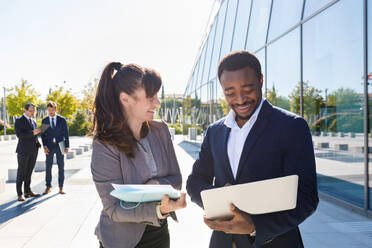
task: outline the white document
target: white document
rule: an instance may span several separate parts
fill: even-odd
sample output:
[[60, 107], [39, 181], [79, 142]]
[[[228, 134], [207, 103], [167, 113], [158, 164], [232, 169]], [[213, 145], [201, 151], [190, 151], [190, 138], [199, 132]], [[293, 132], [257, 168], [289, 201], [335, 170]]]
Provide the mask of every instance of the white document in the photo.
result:
[[201, 191], [201, 196], [203, 203], [206, 216], [209, 219], [227, 219], [231, 217], [230, 204], [232, 203], [241, 210], [250, 214], [261, 214], [287, 210], [293, 209], [296, 207], [298, 184], [298, 176], [296, 175], [289, 176], [254, 182]]
[[65, 154], [65, 142], [63, 139], [62, 141], [58, 143], [60, 150], [62, 154]]
[[134, 184], [131, 185], [127, 184], [122, 185], [116, 184], [112, 184], [114, 190], [110, 194], [115, 197], [126, 202], [146, 202], [161, 201], [164, 195], [167, 194], [172, 199], [178, 199], [180, 196], [180, 192], [172, 187], [171, 185], [159, 185], [145, 184], [147, 185], [141, 184], [138, 185]]

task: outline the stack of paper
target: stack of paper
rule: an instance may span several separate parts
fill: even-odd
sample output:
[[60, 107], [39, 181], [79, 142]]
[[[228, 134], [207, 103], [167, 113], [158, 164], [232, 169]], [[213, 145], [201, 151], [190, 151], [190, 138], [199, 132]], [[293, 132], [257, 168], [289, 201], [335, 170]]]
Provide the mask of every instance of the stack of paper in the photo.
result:
[[112, 184], [114, 190], [110, 194], [115, 197], [123, 201], [131, 203], [161, 201], [164, 195], [168, 194], [171, 199], [178, 199], [180, 196], [180, 192], [172, 187], [171, 185], [126, 185]]

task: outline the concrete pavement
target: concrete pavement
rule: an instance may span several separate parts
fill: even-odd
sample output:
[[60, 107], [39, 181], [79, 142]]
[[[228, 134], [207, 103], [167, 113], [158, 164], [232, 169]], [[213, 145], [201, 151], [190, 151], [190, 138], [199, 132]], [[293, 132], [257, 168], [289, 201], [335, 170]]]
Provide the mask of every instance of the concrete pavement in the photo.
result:
[[[94, 235], [94, 229], [97, 223], [102, 206], [91, 178], [90, 167], [90, 151], [69, 161], [68, 169], [76, 171], [66, 181], [65, 185], [66, 195], [59, 195], [55, 187], [50, 195], [28, 200], [23, 203], [16, 202], [14, 195], [0, 194], [0, 247], [10, 248], [27, 247], [33, 248], [46, 247], [50, 248], [59, 247], [98, 247], [97, 239]], [[359, 247], [372, 247], [372, 220], [357, 214], [328, 202], [321, 200], [317, 211], [300, 226], [305, 246], [317, 248], [327, 247]], [[209, 239], [211, 231], [205, 226], [202, 219], [203, 211], [188, 199], [188, 208], [178, 211], [179, 224], [169, 220], [169, 226], [171, 238], [171, 248], [208, 247]], [[176, 136], [175, 145], [176, 152], [183, 176], [185, 182], [190, 172], [193, 162], [199, 151], [199, 147], [184, 141], [182, 136]], [[13, 182], [8, 185], [15, 187]], [[53, 176], [53, 180], [58, 179]]]

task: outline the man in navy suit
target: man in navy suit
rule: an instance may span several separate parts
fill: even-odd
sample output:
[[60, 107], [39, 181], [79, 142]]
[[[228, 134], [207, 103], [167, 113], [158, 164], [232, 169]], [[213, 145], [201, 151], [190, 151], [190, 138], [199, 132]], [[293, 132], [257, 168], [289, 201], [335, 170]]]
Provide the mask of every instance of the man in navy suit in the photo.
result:
[[18, 197], [18, 201], [25, 201], [22, 195], [22, 183], [24, 186], [24, 196], [27, 198], [32, 197], [39, 196], [39, 194], [34, 194], [30, 188], [32, 172], [35, 166], [36, 161], [38, 153], [38, 150], [41, 146], [38, 140], [37, 136], [40, 132], [40, 129], [37, 129], [37, 125], [33, 118], [36, 111], [36, 106], [32, 103], [27, 103], [24, 108], [24, 113], [21, 117], [16, 119], [15, 124], [15, 131], [18, 138], [18, 143], [16, 148], [18, 164], [16, 184], [17, 193]]
[[[56, 155], [58, 167], [58, 174], [59, 194], [66, 194], [63, 190], [64, 178], [64, 153], [67, 153], [69, 148], [69, 139], [68, 128], [67, 123], [65, 118], [56, 114], [57, 110], [57, 104], [51, 101], [47, 103], [48, 116], [42, 120], [42, 124], [46, 124], [51, 126], [42, 134], [42, 142], [44, 147], [44, 151], [46, 155], [46, 189], [44, 195], [49, 193], [51, 190], [52, 171], [53, 159], [55, 153]], [[61, 150], [60, 141], [64, 146], [64, 150]]]
[[[224, 118], [212, 124], [207, 130], [199, 155], [193, 166], [192, 172], [187, 181], [187, 191], [192, 201], [203, 207], [200, 192], [204, 190], [232, 185], [245, 183], [291, 175], [298, 175], [299, 179], [296, 209], [260, 215], [251, 215], [240, 210], [232, 204], [231, 209], [234, 218], [228, 220], [218, 220], [214, 221], [204, 218], [204, 221], [213, 231], [210, 243], [210, 248], [229, 248], [234, 247], [241, 248], [254, 247], [293, 248], [303, 247], [302, 241], [298, 225], [315, 211], [318, 203], [317, 185], [314, 154], [311, 135], [306, 121], [297, 115], [273, 106], [266, 100], [262, 98], [262, 89], [263, 77], [258, 59], [252, 54], [246, 51], [236, 51], [227, 55], [221, 60], [218, 70], [218, 76], [227, 102], [231, 108], [230, 113]], [[245, 199], [250, 200], [249, 195], [244, 195]]]

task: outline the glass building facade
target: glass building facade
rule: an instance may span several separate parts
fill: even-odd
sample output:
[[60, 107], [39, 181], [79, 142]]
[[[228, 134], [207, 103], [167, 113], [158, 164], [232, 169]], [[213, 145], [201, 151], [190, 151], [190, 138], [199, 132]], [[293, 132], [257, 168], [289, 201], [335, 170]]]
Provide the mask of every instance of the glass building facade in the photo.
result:
[[217, 76], [217, 68], [219, 60], [230, 51], [244, 49], [253, 52], [261, 62], [264, 79], [264, 95], [272, 104], [302, 116], [307, 120], [312, 133], [317, 167], [319, 192], [324, 196], [349, 206], [371, 216], [372, 200], [371, 190], [372, 152], [371, 116], [372, 93], [368, 81], [372, 82], [372, 0], [220, 0], [218, 12], [213, 18], [203, 41], [185, 90], [184, 97], [195, 104], [185, 115], [190, 117], [188, 121], [205, 129], [209, 124], [225, 116], [228, 110]]

